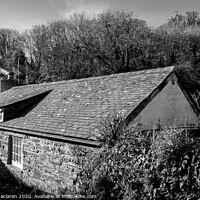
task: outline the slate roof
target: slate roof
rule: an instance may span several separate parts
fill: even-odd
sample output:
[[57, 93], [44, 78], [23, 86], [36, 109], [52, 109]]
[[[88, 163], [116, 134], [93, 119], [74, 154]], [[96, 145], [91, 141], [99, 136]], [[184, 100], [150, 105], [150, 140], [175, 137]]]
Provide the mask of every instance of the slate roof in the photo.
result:
[[86, 140], [95, 141], [95, 134], [96, 126], [105, 115], [114, 111], [120, 111], [127, 117], [141, 102], [155, 90], [172, 71], [175, 67], [167, 67], [165, 68], [159, 68], [155, 69], [132, 72], [80, 79], [64, 81], [59, 82], [15, 87], [7, 91], [0, 94], [0, 107], [3, 107], [30, 97], [47, 91], [51, 91], [37, 106], [24, 116], [4, 122], [0, 125], [0, 128], [4, 127], [17, 129], [27, 131], [32, 131], [36, 133], [51, 135], [54, 135], [82, 140]]

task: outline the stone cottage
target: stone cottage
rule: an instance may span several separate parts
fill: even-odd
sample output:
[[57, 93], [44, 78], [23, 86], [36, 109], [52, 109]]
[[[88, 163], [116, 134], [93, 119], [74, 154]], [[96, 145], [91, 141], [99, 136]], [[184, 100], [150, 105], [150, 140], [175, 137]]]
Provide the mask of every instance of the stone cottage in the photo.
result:
[[82, 79], [15, 87], [0, 94], [0, 112], [1, 116], [0, 133], [0, 150], [1, 160], [14, 175], [29, 185], [34, 185], [45, 191], [56, 193], [59, 189], [73, 184], [71, 177], [74, 173], [75, 169], [73, 155], [71, 151], [74, 145], [79, 145], [89, 147], [98, 147], [99, 145], [96, 139], [98, 132], [96, 125], [108, 114], [113, 111], [120, 111], [125, 117], [126, 126], [132, 123], [139, 122], [146, 129], [151, 129], [157, 126], [171, 126], [175, 125], [192, 127], [198, 124], [198, 109], [189, 93], [186, 92], [181, 84], [173, 67], [167, 67], [148, 70], [109, 75]]

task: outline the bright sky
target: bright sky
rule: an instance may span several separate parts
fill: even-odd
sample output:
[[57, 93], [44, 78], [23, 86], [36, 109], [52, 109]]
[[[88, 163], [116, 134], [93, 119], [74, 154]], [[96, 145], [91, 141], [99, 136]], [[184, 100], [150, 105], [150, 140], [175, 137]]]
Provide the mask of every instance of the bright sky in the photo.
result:
[[140, 19], [144, 19], [148, 24], [152, 26], [156, 26], [160, 25], [165, 22], [177, 11], [180, 13], [184, 13], [186, 11], [196, 11], [200, 12], [200, 0], [0, 0], [0, 28], [15, 28], [21, 30], [29, 28], [33, 25], [44, 24], [48, 21], [65, 18], [75, 12], [80, 12], [85, 11], [89, 13], [97, 13], [102, 11], [106, 9], [118, 9], [129, 10], [133, 11]]

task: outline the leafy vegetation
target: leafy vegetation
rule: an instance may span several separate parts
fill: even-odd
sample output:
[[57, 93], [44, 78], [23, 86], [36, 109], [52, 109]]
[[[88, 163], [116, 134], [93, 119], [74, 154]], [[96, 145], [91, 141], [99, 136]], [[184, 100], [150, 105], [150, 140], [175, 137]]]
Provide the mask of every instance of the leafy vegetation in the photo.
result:
[[[119, 115], [106, 119], [102, 127], [100, 140], [103, 147], [95, 152], [91, 152], [90, 157], [87, 153], [87, 158], [79, 171], [77, 179], [79, 184], [79, 188], [78, 193], [84, 195], [88, 194], [97, 195], [97, 199], [117, 199], [121, 200], [134, 199], [180, 199], [198, 199], [200, 196], [200, 176], [199, 172], [200, 168], [200, 139], [192, 137], [188, 132], [181, 129], [174, 128], [158, 131], [143, 133], [137, 126], [127, 129], [123, 129], [123, 118]], [[79, 149], [79, 154], [83, 155], [84, 149]]]
[[0, 29], [0, 67], [15, 72], [18, 76], [18, 68], [19, 70], [20, 79], [27, 79], [29, 83], [35, 83], [64, 80], [78, 78], [103, 75], [151, 68], [162, 67], [173, 65], [181, 65], [189, 66], [186, 71], [193, 71], [198, 75], [200, 56], [199, 48], [200, 42], [200, 20], [199, 13], [195, 12], [188, 12], [184, 14], [175, 13], [170, 20], [159, 27], [155, 28], [148, 27], [145, 21], [135, 17], [133, 12], [107, 10], [92, 17], [86, 13], [78, 13], [73, 15], [67, 19], [50, 22], [44, 25], [34, 25], [31, 29], [20, 32], [9, 29]]

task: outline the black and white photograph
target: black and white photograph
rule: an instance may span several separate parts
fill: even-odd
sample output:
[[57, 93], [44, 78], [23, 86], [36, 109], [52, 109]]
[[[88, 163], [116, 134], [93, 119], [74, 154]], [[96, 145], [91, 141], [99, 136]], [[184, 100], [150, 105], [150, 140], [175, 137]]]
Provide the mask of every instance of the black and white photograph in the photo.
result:
[[0, 199], [42, 199], [91, 200], [196, 200], [200, 199], [200, 0], [64, 0], [0, 0]]

